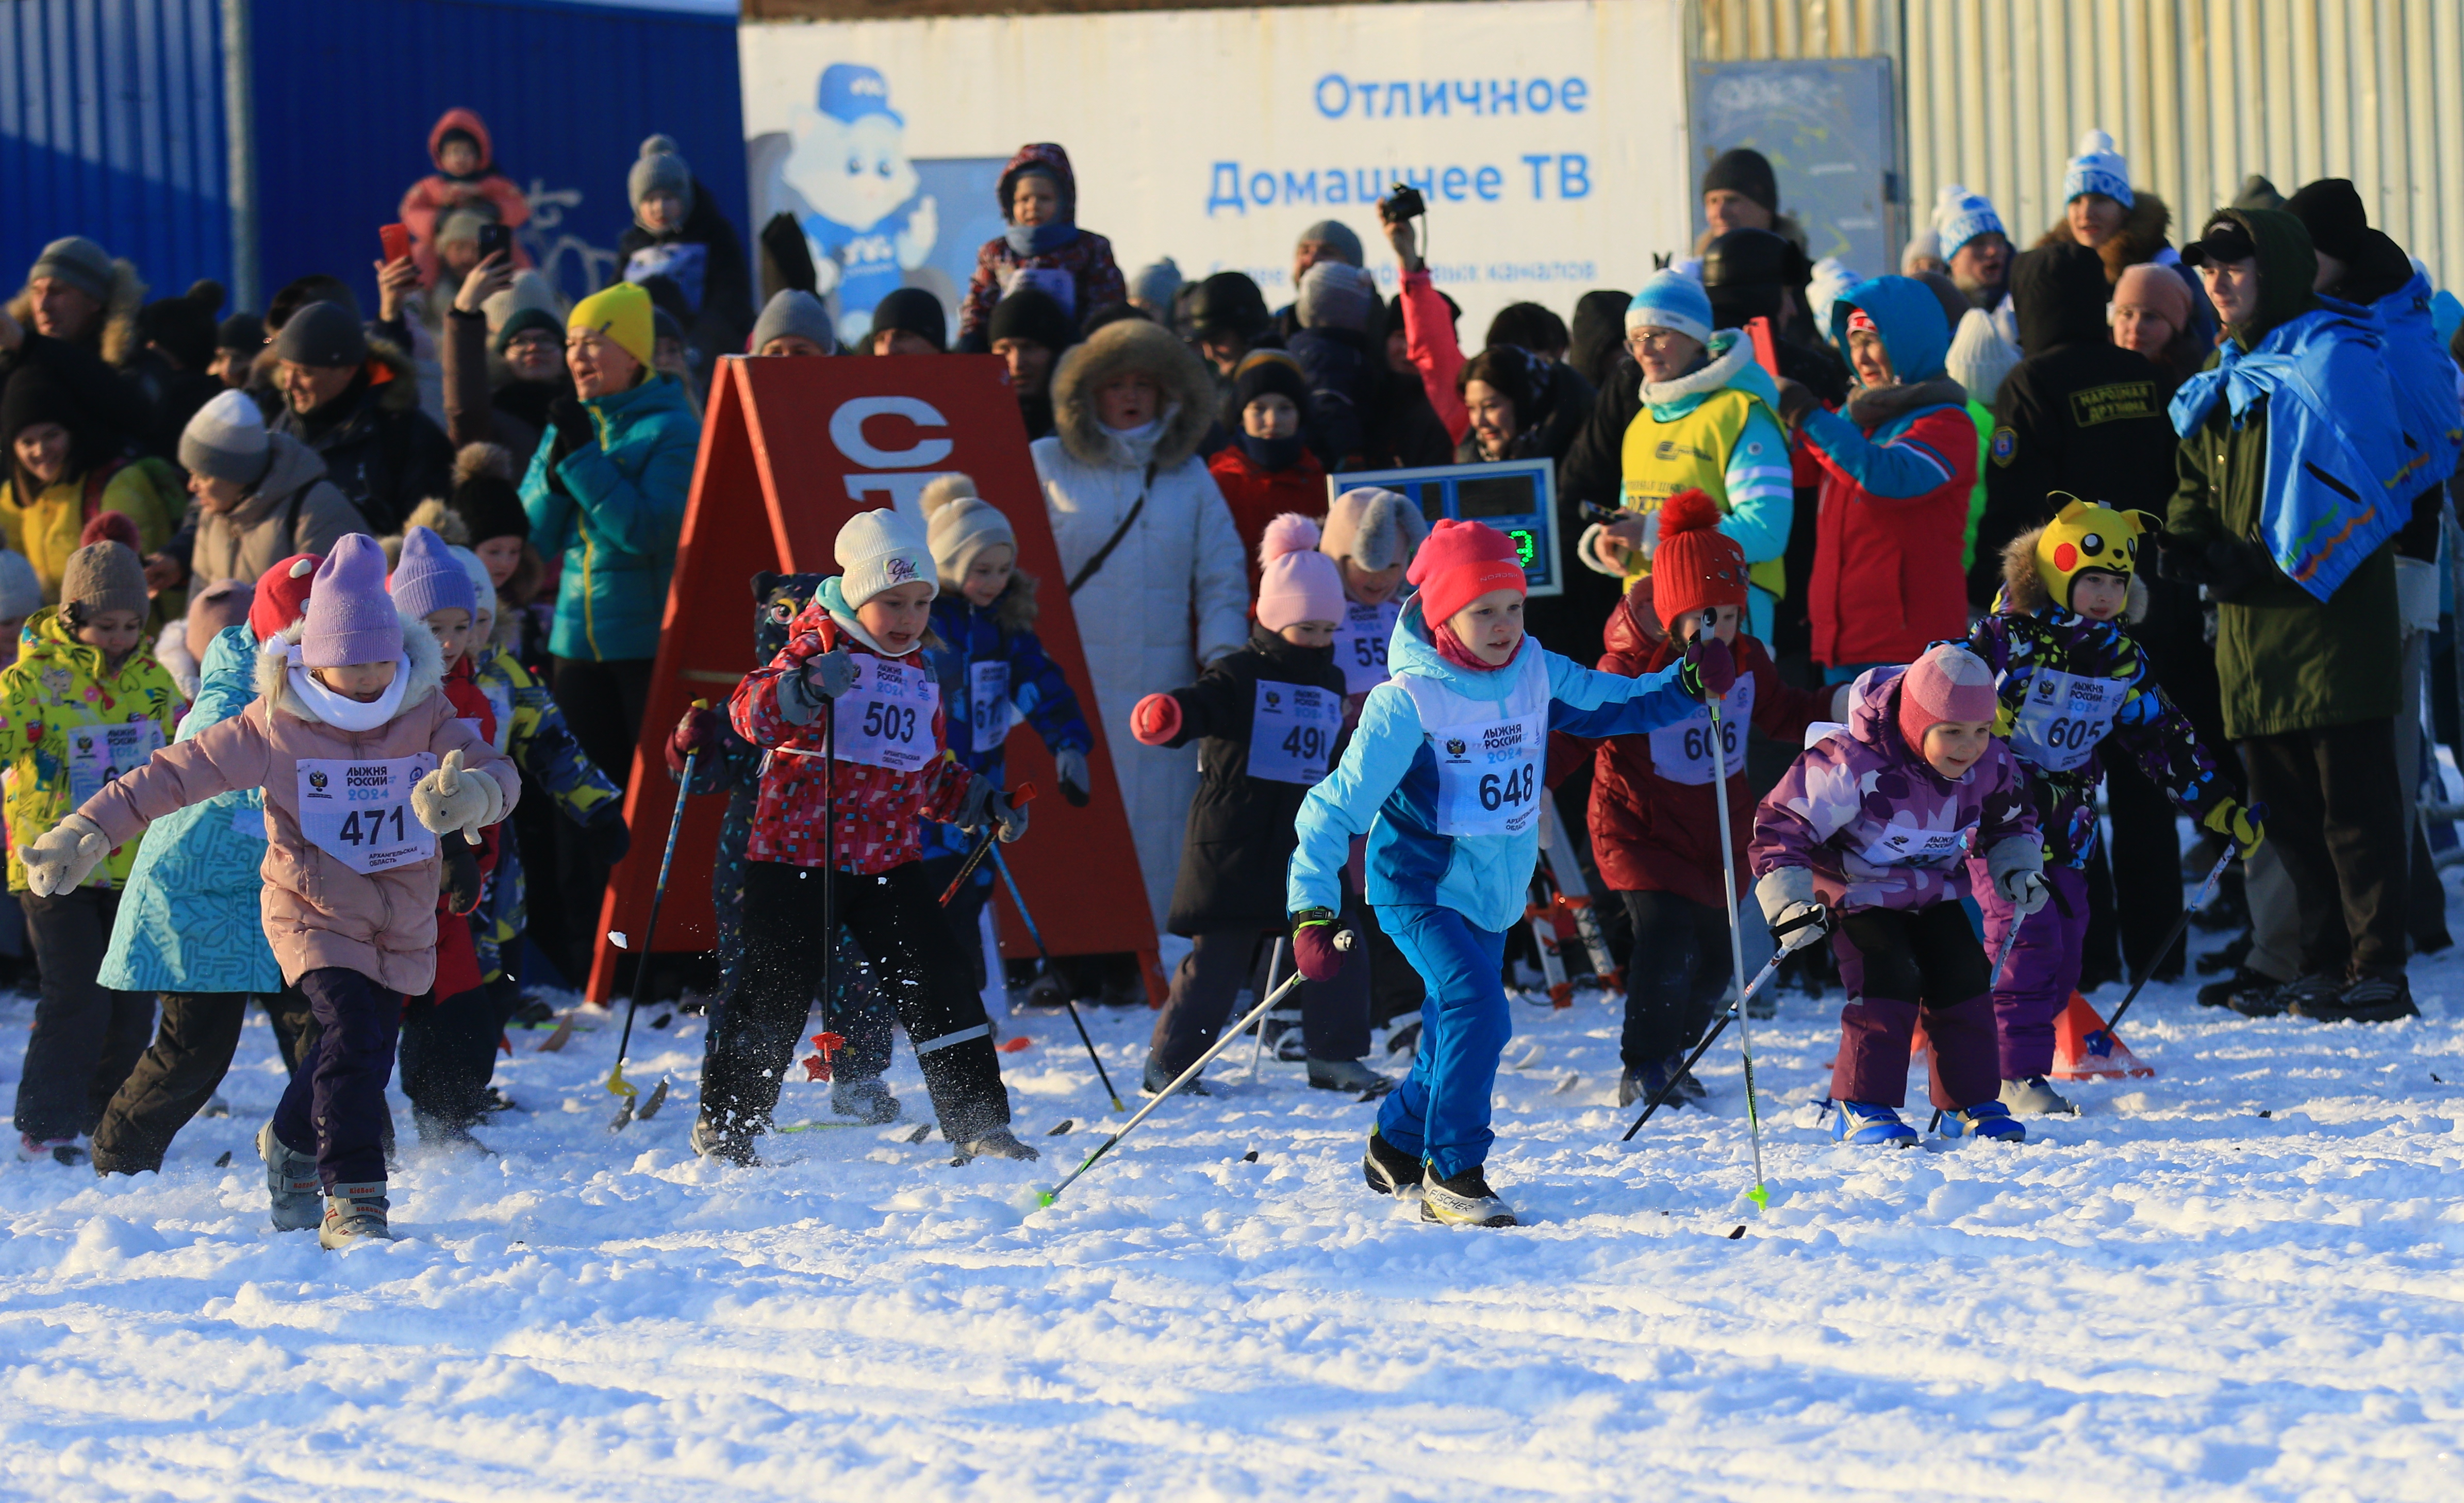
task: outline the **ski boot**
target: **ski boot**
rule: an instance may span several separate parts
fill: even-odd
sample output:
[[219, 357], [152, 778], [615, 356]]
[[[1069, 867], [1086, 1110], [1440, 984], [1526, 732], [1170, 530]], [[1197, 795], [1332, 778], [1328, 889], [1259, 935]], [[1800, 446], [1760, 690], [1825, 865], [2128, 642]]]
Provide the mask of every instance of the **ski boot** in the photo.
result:
[[[1144, 1069], [1140, 1090], [1142, 1094], [1152, 1097], [1161, 1095], [1179, 1072], [1164, 1071], [1159, 1057], [1150, 1052]], [[1183, 1095], [1209, 1096], [1214, 1094], [1206, 1088], [1202, 1074], [1189, 1081], [1180, 1091]]]
[[830, 1096], [830, 1109], [837, 1115], [857, 1117], [869, 1124], [884, 1124], [896, 1120], [900, 1114], [900, 1104], [878, 1076], [867, 1078], [837, 1078], [833, 1080]]
[[21, 1133], [18, 1155], [21, 1161], [32, 1163], [49, 1161], [68, 1167], [86, 1160], [87, 1155], [75, 1137], [51, 1139], [38, 1139]]
[[1326, 1060], [1307, 1058], [1309, 1084], [1313, 1089], [1352, 1093], [1364, 1100], [1383, 1096], [1395, 1088], [1396, 1082], [1393, 1078], [1374, 1072], [1357, 1060]]
[[1409, 1190], [1423, 1185], [1423, 1166], [1420, 1161], [1387, 1143], [1373, 1127], [1363, 1160], [1364, 1176], [1370, 1187], [1381, 1194], [1399, 1197]]
[[386, 1182], [381, 1181], [359, 1184], [336, 1185], [326, 1198], [319, 1239], [321, 1248], [331, 1250], [367, 1243], [396, 1240], [387, 1224]]
[[2331, 1007], [2343, 987], [2340, 976], [2305, 975], [2265, 992], [2236, 994], [2225, 1004], [2240, 1015], [2255, 1018], [2269, 1018], [2289, 1015], [2316, 1018], [2320, 1009]]
[[2331, 1000], [2322, 1002], [2304, 1000], [2294, 1015], [2317, 1021], [2391, 1022], [2420, 1015], [2412, 999], [2407, 976], [2400, 972], [2364, 975]]
[[2025, 1140], [2026, 1129], [2001, 1101], [1994, 1100], [1969, 1107], [1944, 1110], [1937, 1115], [1936, 1126], [1941, 1136], [1951, 1138], [1972, 1138], [2017, 1143]]
[[689, 1143], [693, 1152], [704, 1159], [715, 1159], [738, 1167], [750, 1167], [758, 1162], [751, 1135], [722, 1129], [706, 1116], [697, 1116], [690, 1135]]
[[1837, 1101], [1831, 1122], [1832, 1136], [1837, 1140], [1850, 1145], [1904, 1148], [1916, 1144], [1919, 1135], [1903, 1121], [1895, 1109], [1877, 1104]]
[[1507, 1227], [1520, 1225], [1510, 1208], [1485, 1183], [1483, 1166], [1474, 1166], [1445, 1180], [1430, 1174], [1423, 1178], [1420, 1219], [1444, 1225], [1479, 1227]]
[[2013, 1115], [2038, 1116], [2049, 1115], [2079, 1115], [2077, 1105], [2054, 1090], [2041, 1073], [2022, 1079], [2003, 1081], [1999, 1097], [2000, 1103]]
[[1707, 1091], [1684, 1067], [1683, 1055], [1672, 1055], [1665, 1059], [1649, 1064], [1639, 1070], [1627, 1068], [1619, 1079], [1619, 1108], [1649, 1101], [1666, 1087], [1667, 1094], [1663, 1104], [1673, 1109], [1701, 1104], [1707, 1098]]
[[314, 1156], [294, 1153], [276, 1138], [270, 1122], [260, 1127], [255, 1146], [267, 1167], [267, 1183], [271, 1204], [271, 1223], [278, 1232], [316, 1228], [321, 1220], [321, 1187]]
[[2257, 999], [2271, 997], [2284, 986], [2285, 983], [2244, 966], [2237, 966], [2231, 975], [2222, 980], [2202, 984], [2195, 995], [2200, 1006], [2227, 1008], [2252, 1016], [2268, 1015], [2250, 1011], [2242, 999]]
[[1024, 1161], [1036, 1161], [1041, 1156], [1037, 1150], [1018, 1139], [1008, 1124], [998, 1124], [957, 1144], [956, 1163], [962, 1164], [978, 1158], [988, 1157]]

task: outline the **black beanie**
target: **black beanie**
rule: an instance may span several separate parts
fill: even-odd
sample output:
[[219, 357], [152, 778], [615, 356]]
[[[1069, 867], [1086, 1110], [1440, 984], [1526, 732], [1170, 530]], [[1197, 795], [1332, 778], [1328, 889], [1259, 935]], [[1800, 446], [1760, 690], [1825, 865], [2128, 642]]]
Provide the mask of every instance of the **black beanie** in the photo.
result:
[[1309, 382], [1291, 356], [1280, 350], [1260, 350], [1247, 355], [1239, 365], [1227, 407], [1226, 427], [1240, 431], [1239, 416], [1250, 402], [1265, 394], [1280, 394], [1291, 400], [1300, 410], [1306, 424], [1310, 409]]
[[223, 320], [217, 329], [216, 343], [219, 347], [242, 351], [253, 358], [265, 345], [265, 321], [257, 315], [244, 312], [234, 314]]
[[147, 343], [158, 344], [187, 370], [201, 371], [212, 363], [217, 343], [216, 315], [225, 299], [225, 289], [217, 282], [200, 279], [183, 296], [159, 299], [145, 304], [139, 315], [139, 332]]
[[2353, 184], [2345, 178], [2324, 178], [2303, 186], [2283, 206], [2302, 222], [2309, 232], [2315, 250], [2348, 262], [2358, 257], [2369, 229], [2365, 208]]
[[313, 302], [297, 309], [284, 323], [274, 344], [279, 359], [317, 367], [356, 367], [370, 358], [366, 337], [356, 315], [335, 302]]
[[1027, 288], [1013, 292], [997, 302], [988, 320], [986, 338], [991, 344], [1005, 339], [1023, 339], [1041, 343], [1056, 354], [1077, 342], [1077, 329], [1055, 298], [1038, 290]]
[[13, 462], [13, 444], [23, 430], [40, 423], [55, 423], [75, 431], [84, 421], [84, 414], [65, 385], [59, 382], [43, 363], [28, 363], [19, 365], [7, 379], [5, 387], [0, 387], [0, 451], [7, 451], [0, 458], [0, 474], [8, 473], [7, 464]]
[[1778, 196], [1774, 174], [1769, 162], [1760, 152], [1739, 146], [1718, 156], [1704, 176], [1701, 192], [1705, 195], [1715, 190], [1726, 189], [1740, 192], [1769, 211], [1777, 213]]
[[1213, 274], [1199, 283], [1188, 311], [1195, 330], [1201, 334], [1225, 331], [1249, 341], [1265, 331], [1272, 322], [1262, 293], [1253, 279], [1237, 271]]
[[528, 542], [532, 524], [511, 475], [513, 460], [500, 446], [476, 443], [465, 446], [455, 456], [456, 482], [447, 503], [449, 510], [464, 521], [473, 547], [496, 538], [511, 536]]
[[929, 342], [937, 349], [947, 348], [946, 314], [938, 298], [923, 288], [902, 287], [891, 291], [876, 304], [866, 346], [869, 349], [872, 338], [888, 330], [912, 333]]

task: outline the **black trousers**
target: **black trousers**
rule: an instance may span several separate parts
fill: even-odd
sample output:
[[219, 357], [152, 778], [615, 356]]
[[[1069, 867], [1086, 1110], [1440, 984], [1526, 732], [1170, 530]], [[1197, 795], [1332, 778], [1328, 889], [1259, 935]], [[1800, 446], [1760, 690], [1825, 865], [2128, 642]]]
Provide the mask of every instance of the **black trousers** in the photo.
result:
[[14, 1123], [19, 1133], [39, 1140], [66, 1139], [91, 1132], [146, 1048], [154, 1018], [151, 995], [104, 989], [97, 982], [119, 903], [118, 890], [88, 887], [52, 896], [19, 894], [41, 975], [39, 998], [15, 1101]]
[[[159, 1171], [173, 1138], [210, 1099], [227, 1073], [243, 1031], [251, 993], [162, 993], [155, 1038], [112, 1098], [92, 1136], [93, 1161], [99, 1174]], [[257, 998], [268, 1010], [286, 1069], [296, 1072], [304, 1044], [313, 1043], [316, 1028], [304, 996], [289, 990]]]
[[2304, 975], [2400, 974], [2406, 967], [2409, 865], [2411, 844], [2405, 827], [2390, 718], [2245, 739], [2238, 744], [2254, 800], [2268, 806], [2267, 834], [2277, 846], [2299, 906], [2300, 967]]
[[[654, 666], [651, 659], [594, 661], [561, 658], [555, 664], [554, 694], [579, 746], [621, 790], [627, 787]], [[573, 986], [587, 981], [610, 870], [577, 824], [561, 818], [554, 821], [557, 852], [552, 901], [561, 908], [562, 948], [553, 953]], [[533, 910], [547, 906], [545, 890], [533, 878]]]
[[[1175, 969], [1171, 989], [1152, 1031], [1150, 1048], [1164, 1072], [1177, 1076], [1213, 1046], [1226, 1023], [1242, 984], [1254, 977], [1265, 985], [1264, 957], [1271, 956], [1282, 931], [1242, 929], [1195, 935], [1192, 950]], [[1297, 1010], [1309, 1057], [1328, 1061], [1357, 1060], [1367, 1053], [1370, 1042], [1370, 957], [1358, 950], [1347, 955], [1337, 977], [1327, 983], [1304, 982], [1281, 1010]], [[1362, 906], [1355, 902], [1346, 917], [1358, 928]], [[1287, 950], [1281, 975], [1289, 976], [1294, 962]]]
[[1725, 912], [1667, 892], [1619, 892], [1636, 938], [1625, 967], [1627, 997], [1619, 1054], [1626, 1069], [1637, 1071], [1692, 1049], [1709, 1025], [1714, 1004], [1731, 981], [1730, 937]]
[[439, 1001], [431, 992], [412, 1001], [405, 1010], [397, 1055], [398, 1077], [423, 1136], [459, 1136], [484, 1118], [504, 1017], [498, 998], [485, 985]]
[[[920, 863], [911, 862], [877, 875], [835, 873], [834, 917], [853, 934], [909, 1034], [944, 1135], [956, 1144], [1009, 1121], [1009, 1104], [980, 1002], [957, 955]], [[828, 942], [821, 918], [823, 871], [757, 860], [746, 868], [743, 967], [737, 993], [715, 1023], [706, 1047], [701, 1112], [720, 1132], [746, 1138], [768, 1128], [783, 1076], [797, 1050], [820, 979], [823, 944]]]

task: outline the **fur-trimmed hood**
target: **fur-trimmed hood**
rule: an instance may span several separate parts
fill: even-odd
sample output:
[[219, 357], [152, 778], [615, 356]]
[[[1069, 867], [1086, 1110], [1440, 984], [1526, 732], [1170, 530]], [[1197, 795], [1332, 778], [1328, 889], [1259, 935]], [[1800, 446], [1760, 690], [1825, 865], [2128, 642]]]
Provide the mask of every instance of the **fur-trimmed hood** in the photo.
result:
[[[289, 650], [300, 641], [307, 626], [304, 617], [260, 646], [255, 659], [254, 684], [257, 694], [272, 706], [305, 722], [322, 724], [322, 718], [300, 698], [288, 682]], [[409, 677], [396, 716], [408, 712], [441, 690], [444, 672], [441, 650], [424, 620], [401, 614], [406, 656], [409, 663]]]
[[1166, 328], [1143, 319], [1124, 319], [1106, 325], [1060, 357], [1051, 384], [1056, 432], [1072, 456], [1090, 466], [1111, 467], [1119, 463], [1115, 449], [1095, 411], [1095, 392], [1110, 382], [1130, 374], [1143, 374], [1155, 383], [1163, 399], [1164, 430], [1152, 453], [1158, 472], [1176, 469], [1192, 456], [1210, 424], [1215, 405], [1214, 381], [1197, 356]]
[[[2134, 203], [2126, 210], [2121, 230], [2097, 252], [2104, 263], [2106, 284], [2117, 282], [2123, 270], [2132, 265], [2152, 261], [2167, 247], [2171, 219], [2169, 208], [2160, 196], [2147, 189], [2133, 188]], [[2058, 221], [2038, 238], [2035, 249], [2059, 243], [2076, 243], [2065, 221]]]
[[[144, 343], [139, 329], [139, 319], [148, 289], [131, 261], [115, 256], [111, 288], [98, 327], [99, 336], [86, 341], [113, 367], [125, 366], [143, 351]], [[6, 312], [27, 329], [34, 328], [32, 288], [24, 288], [8, 302]]]
[[[2036, 569], [2035, 551], [2046, 526], [2040, 524], [2016, 535], [2003, 550], [2002, 608], [2035, 615], [2053, 607], [2054, 603]], [[2130, 577], [2128, 598], [2121, 619], [2124, 626], [2139, 624], [2146, 615], [2151, 603], [2146, 586], [2135, 570]], [[2152, 561], [2152, 551], [2145, 555]]]

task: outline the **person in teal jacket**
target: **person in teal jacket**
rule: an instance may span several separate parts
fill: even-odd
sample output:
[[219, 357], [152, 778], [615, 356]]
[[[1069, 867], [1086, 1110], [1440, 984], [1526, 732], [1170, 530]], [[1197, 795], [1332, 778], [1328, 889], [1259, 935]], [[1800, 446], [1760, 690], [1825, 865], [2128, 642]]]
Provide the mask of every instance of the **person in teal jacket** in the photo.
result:
[[[521, 497], [536, 545], [561, 553], [561, 572], [549, 647], [558, 662], [552, 690], [583, 752], [622, 790], [628, 784], [700, 438], [700, 421], [682, 384], [652, 369], [655, 339], [649, 296], [634, 283], [618, 283], [577, 303], [568, 319], [567, 361], [576, 395], [556, 399], [522, 484]], [[568, 821], [559, 824], [559, 890], [566, 901], [567, 935], [594, 935], [609, 864], [583, 828]]]
[[1343, 962], [1334, 939], [1351, 840], [1367, 833], [1366, 901], [1427, 985], [1421, 1042], [1408, 1079], [1384, 1099], [1363, 1165], [1372, 1187], [1392, 1195], [1420, 1188], [1423, 1219], [1465, 1226], [1515, 1226], [1514, 1216], [1485, 1181], [1491, 1091], [1512, 1019], [1500, 979], [1506, 931], [1523, 916], [1539, 843], [1540, 777], [1551, 729], [1587, 738], [1639, 734], [1677, 723], [1735, 683], [1734, 660], [1717, 636], [1690, 645], [1682, 662], [1636, 678], [1587, 670], [1526, 638], [1521, 620], [1527, 585], [1514, 545], [1481, 522], [1439, 521], [1406, 575], [1418, 590], [1398, 618], [1388, 652], [1394, 677], [1370, 692], [1340, 766], [1311, 788], [1302, 805], [1287, 884], [1298, 966], [1313, 980], [1331, 979]]

